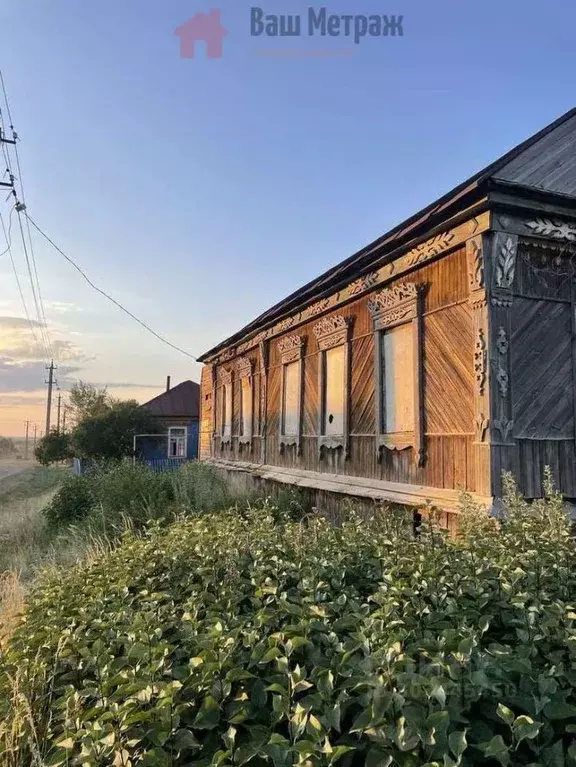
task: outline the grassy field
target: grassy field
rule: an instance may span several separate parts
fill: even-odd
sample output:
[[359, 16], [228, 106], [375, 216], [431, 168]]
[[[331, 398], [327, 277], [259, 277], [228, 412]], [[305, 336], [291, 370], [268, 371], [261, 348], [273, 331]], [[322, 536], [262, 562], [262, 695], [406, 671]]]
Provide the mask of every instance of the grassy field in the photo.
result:
[[[9, 631], [14, 617], [22, 607], [24, 587], [42, 565], [47, 564], [52, 558], [51, 543], [45, 529], [41, 511], [52, 497], [63, 480], [65, 469], [49, 468], [32, 465], [20, 472], [0, 479], [0, 643], [3, 635]], [[17, 468], [2, 462], [2, 469]]]

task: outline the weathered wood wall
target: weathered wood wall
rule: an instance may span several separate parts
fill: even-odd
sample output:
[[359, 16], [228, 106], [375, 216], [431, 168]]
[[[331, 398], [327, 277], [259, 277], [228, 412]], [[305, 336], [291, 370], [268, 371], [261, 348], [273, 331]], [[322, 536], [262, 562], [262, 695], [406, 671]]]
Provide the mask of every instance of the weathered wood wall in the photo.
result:
[[544, 467], [550, 466], [556, 486], [569, 498], [576, 498], [576, 469], [575, 414], [574, 300], [573, 285], [575, 274], [574, 247], [520, 237], [517, 250], [515, 276], [512, 288], [513, 301], [510, 307], [510, 390], [513, 426], [512, 430], [513, 444], [508, 446], [493, 446], [493, 492], [499, 496], [501, 489], [501, 470], [511, 471], [517, 479], [521, 491], [528, 497], [541, 497]]
[[[412, 448], [399, 451], [383, 450], [381, 461], [377, 461], [375, 411], [374, 346], [373, 324], [368, 307], [370, 294], [339, 308], [336, 313], [350, 319], [352, 324], [350, 347], [351, 378], [349, 396], [349, 460], [345, 460], [341, 452], [326, 451], [319, 460], [318, 443], [318, 413], [319, 409], [318, 372], [319, 350], [313, 331], [318, 318], [287, 332], [307, 337], [303, 361], [305, 382], [302, 405], [302, 452], [298, 457], [296, 446], [287, 446], [281, 453], [279, 443], [282, 373], [277, 337], [270, 341], [266, 382], [267, 392], [265, 413], [261, 395], [264, 379], [261, 350], [255, 349], [244, 355], [252, 360], [254, 372], [254, 435], [251, 446], [239, 444], [240, 393], [239, 380], [234, 383], [234, 404], [233, 437], [230, 445], [224, 445], [217, 435], [212, 442], [212, 456], [230, 460], [253, 461], [325, 472], [333, 472], [440, 488], [482, 490], [474, 448], [474, 337], [472, 308], [469, 302], [469, 280], [465, 246], [436, 261], [425, 265], [398, 281], [411, 281], [423, 286], [422, 320], [424, 423], [426, 462], [418, 468]], [[211, 393], [212, 373], [205, 372], [202, 381], [202, 456], [206, 455], [210, 445], [209, 435], [213, 418], [212, 411], [204, 410], [207, 394]], [[223, 366], [234, 369], [234, 359]], [[216, 391], [216, 400], [222, 396], [220, 385]], [[266, 422], [266, 441], [262, 433]]]

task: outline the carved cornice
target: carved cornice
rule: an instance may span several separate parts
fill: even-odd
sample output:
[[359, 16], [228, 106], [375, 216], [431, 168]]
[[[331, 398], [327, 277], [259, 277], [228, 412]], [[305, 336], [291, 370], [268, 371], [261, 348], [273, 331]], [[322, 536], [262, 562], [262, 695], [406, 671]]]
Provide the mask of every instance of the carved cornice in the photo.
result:
[[226, 349], [206, 361], [219, 364], [238, 355], [242, 355], [263, 341], [269, 339], [303, 323], [323, 312], [332, 310], [410, 271], [416, 266], [424, 263], [469, 240], [472, 236], [488, 230], [490, 225], [490, 214], [486, 212], [455, 227], [449, 231], [433, 236], [424, 242], [396, 257], [369, 274], [351, 281], [347, 286], [268, 328], [259, 332], [251, 338], [241, 343]]
[[414, 319], [417, 315], [418, 286], [414, 283], [399, 284], [383, 290], [376, 294], [368, 303], [368, 307], [376, 329], [381, 329]]
[[567, 221], [557, 218], [551, 218], [537, 217], [532, 220], [526, 221], [526, 226], [532, 234], [545, 237], [549, 237], [576, 243], [576, 224], [572, 222]]
[[302, 357], [304, 351], [305, 341], [305, 336], [293, 335], [291, 336], [286, 336], [278, 341], [278, 350], [280, 354], [282, 364], [288, 364], [292, 362], [297, 361]]
[[346, 318], [341, 315], [331, 315], [324, 318], [313, 327], [313, 331], [321, 351], [346, 343], [348, 339], [349, 318]]

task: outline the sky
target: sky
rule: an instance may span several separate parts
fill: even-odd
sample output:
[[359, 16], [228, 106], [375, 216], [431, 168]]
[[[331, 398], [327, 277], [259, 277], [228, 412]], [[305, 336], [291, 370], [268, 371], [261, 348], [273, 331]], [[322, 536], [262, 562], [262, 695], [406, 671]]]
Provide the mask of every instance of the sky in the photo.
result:
[[[0, 61], [16, 131], [29, 216], [101, 287], [159, 333], [194, 356], [200, 355], [299, 286], [367, 244], [575, 105], [573, 78], [576, 61], [576, 6], [563, 0], [535, 1], [397, 0], [335, 0], [325, 6], [329, 14], [402, 15], [403, 36], [353, 38], [307, 35], [308, 4], [295, 0], [259, 6], [265, 14], [301, 14], [302, 37], [251, 36], [251, 6], [240, 0], [212, 3], [175, 0], [28, 0], [24, 3], [0, 3]], [[42, 334], [48, 332], [58, 369], [56, 375], [63, 396], [76, 379], [106, 386], [117, 396], [145, 401], [164, 390], [166, 378], [199, 380], [201, 367], [190, 358], [162, 344], [85, 283], [67, 261], [36, 233], [32, 237], [44, 314], [37, 319], [17, 219], [14, 214], [12, 253], [32, 324], [27, 320], [8, 253], [0, 259], [0, 435], [23, 435], [25, 420], [44, 428], [46, 393]], [[192, 17], [217, 7], [226, 33], [220, 58], [207, 58], [204, 43], [197, 43], [194, 58], [182, 58], [176, 29]], [[7, 223], [12, 203], [0, 194], [0, 211]], [[0, 228], [0, 253], [6, 248]]]

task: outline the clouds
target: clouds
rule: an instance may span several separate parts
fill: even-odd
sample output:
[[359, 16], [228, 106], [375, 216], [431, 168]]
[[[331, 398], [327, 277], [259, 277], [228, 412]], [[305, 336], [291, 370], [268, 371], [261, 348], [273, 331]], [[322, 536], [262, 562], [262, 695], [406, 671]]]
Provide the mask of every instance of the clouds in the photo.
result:
[[[10, 359], [16, 361], [42, 361], [47, 357], [42, 337], [44, 326], [39, 322], [19, 317], [0, 316], [0, 356], [5, 359]], [[50, 334], [53, 357], [56, 361], [83, 363], [93, 360], [95, 356], [89, 356], [74, 343], [64, 338], [59, 337], [60, 331], [51, 330]]]
[[[40, 361], [15, 360], [9, 357], [0, 356], [0, 393], [11, 392], [33, 392], [44, 388], [46, 372], [44, 363]], [[80, 367], [68, 366], [60, 366], [56, 372], [58, 383], [61, 388], [68, 388], [76, 379], [76, 375], [81, 369]]]

